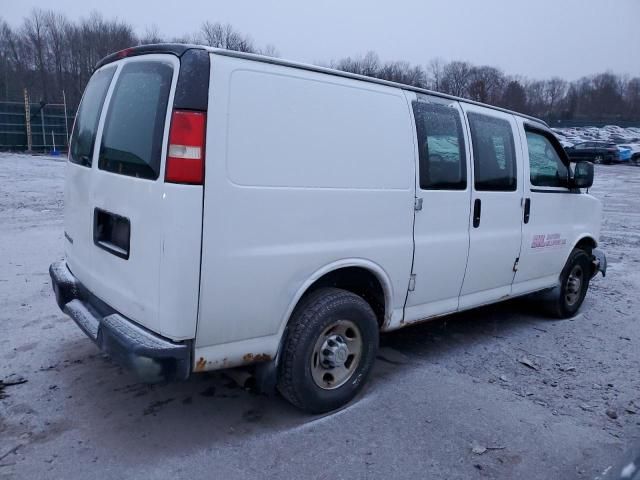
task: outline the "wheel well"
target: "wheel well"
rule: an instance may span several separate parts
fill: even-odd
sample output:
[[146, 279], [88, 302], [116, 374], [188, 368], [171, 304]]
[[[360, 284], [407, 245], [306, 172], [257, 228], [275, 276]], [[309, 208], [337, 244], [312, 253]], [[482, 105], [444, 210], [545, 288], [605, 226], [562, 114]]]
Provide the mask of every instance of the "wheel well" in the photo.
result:
[[577, 243], [575, 247], [577, 249], [581, 249], [590, 252], [597, 247], [597, 243], [593, 238], [589, 237], [584, 237]]
[[361, 297], [368, 302], [376, 315], [379, 326], [383, 325], [385, 318], [385, 295], [384, 290], [377, 276], [367, 269], [360, 267], [345, 267], [330, 272], [324, 275], [317, 280], [308, 288], [303, 297], [319, 288], [328, 287], [340, 288], [351, 292]]

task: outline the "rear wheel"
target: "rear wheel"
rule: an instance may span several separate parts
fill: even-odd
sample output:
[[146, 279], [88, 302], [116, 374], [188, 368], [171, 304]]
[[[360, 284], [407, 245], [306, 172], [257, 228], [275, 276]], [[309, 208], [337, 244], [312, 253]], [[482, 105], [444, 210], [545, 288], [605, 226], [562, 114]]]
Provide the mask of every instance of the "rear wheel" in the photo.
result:
[[311, 413], [321, 413], [337, 409], [352, 400], [362, 388], [369, 375], [376, 357], [379, 337], [377, 319], [369, 304], [359, 296], [348, 291], [334, 288], [322, 288], [310, 294], [296, 307], [287, 331], [278, 376], [278, 389], [283, 396], [294, 405]]
[[594, 163], [597, 164], [602, 164], [603, 162], [603, 157], [602, 155], [598, 155], [594, 157]]
[[584, 250], [580, 249], [574, 249], [571, 253], [560, 276], [560, 286], [554, 290], [548, 304], [550, 313], [559, 318], [568, 318], [574, 316], [577, 312], [582, 304], [586, 295], [591, 277], [592, 269], [590, 254]]

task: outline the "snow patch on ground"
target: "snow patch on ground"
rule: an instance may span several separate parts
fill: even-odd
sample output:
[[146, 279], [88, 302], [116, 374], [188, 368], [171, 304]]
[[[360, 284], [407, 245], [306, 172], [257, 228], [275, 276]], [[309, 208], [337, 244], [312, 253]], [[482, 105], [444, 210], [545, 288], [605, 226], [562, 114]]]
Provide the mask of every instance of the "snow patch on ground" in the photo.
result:
[[[329, 416], [315, 418], [306, 416], [277, 396], [266, 397], [241, 389], [218, 373], [196, 375], [184, 382], [151, 386], [138, 383], [135, 378], [99, 353], [95, 346], [56, 305], [47, 271], [50, 263], [63, 257], [63, 211], [64, 157], [0, 154], [0, 380], [7, 381], [0, 404], [0, 478], [225, 478], [488, 478], [503, 479], [596, 478], [608, 465], [617, 464], [624, 450], [640, 443], [639, 421], [640, 407], [640, 295], [640, 213], [638, 203], [640, 168], [625, 165], [597, 166], [592, 194], [604, 201], [601, 246], [611, 265], [606, 278], [594, 277], [580, 316], [558, 322], [542, 315], [534, 303], [515, 301], [469, 311], [381, 336], [385, 361], [376, 361], [370, 385], [357, 403]], [[474, 454], [472, 445], [506, 447]], [[519, 362], [526, 356], [537, 370]], [[389, 361], [388, 349], [399, 352]]]

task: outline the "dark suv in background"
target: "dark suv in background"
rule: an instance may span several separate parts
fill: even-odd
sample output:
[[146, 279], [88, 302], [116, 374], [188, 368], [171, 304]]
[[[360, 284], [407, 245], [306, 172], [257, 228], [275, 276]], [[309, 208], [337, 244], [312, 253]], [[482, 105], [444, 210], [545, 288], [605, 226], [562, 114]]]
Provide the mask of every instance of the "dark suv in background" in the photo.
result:
[[577, 144], [572, 147], [565, 148], [566, 151], [571, 161], [574, 162], [583, 160], [598, 163], [616, 163], [621, 161], [620, 151], [619, 150], [615, 143], [595, 141], [590, 141]]

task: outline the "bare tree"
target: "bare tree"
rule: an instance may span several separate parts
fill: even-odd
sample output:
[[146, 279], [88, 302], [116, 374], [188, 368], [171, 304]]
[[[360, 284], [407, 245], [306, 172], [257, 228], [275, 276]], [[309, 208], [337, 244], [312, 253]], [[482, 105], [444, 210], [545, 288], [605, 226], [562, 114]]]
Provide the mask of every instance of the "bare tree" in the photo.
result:
[[281, 56], [277, 48], [272, 44], [267, 44], [266, 47], [260, 50], [259, 51], [260, 54], [265, 56], [277, 58]]
[[163, 43], [164, 40], [161, 34], [157, 25], [153, 24], [146, 27], [143, 35], [139, 38], [139, 42], [141, 45]]
[[387, 62], [382, 67], [378, 76], [383, 79], [422, 88], [426, 88], [427, 84], [427, 76], [425, 71], [419, 66], [412, 66], [407, 62]]
[[10, 89], [9, 75], [13, 73], [10, 64], [12, 55], [11, 54], [11, 50], [10, 43], [13, 33], [11, 29], [4, 19], [0, 18], [0, 90], [5, 100], [9, 100], [9, 87]]
[[41, 81], [42, 97], [45, 101], [48, 97], [47, 66], [46, 60], [48, 56], [46, 51], [48, 47], [45, 28], [46, 18], [46, 13], [40, 9], [33, 9], [29, 17], [26, 18], [23, 26], [23, 34], [30, 53], [30, 57], [33, 58], [35, 68], [38, 72]]
[[504, 74], [496, 68], [487, 66], [472, 67], [469, 76], [468, 94], [471, 99], [482, 102], [497, 104], [501, 99], [506, 81]]
[[176, 37], [173, 37], [170, 41], [174, 43], [187, 44], [201, 44], [203, 43], [200, 35], [196, 33], [187, 34]]
[[468, 62], [459, 61], [455, 61], [444, 65], [441, 86], [442, 91], [449, 94], [461, 97], [466, 96], [468, 92], [468, 87], [471, 79], [472, 67]]
[[440, 58], [434, 58], [429, 62], [428, 69], [428, 76], [429, 88], [435, 91], [442, 91], [442, 82], [443, 72], [445, 64], [444, 60]]
[[527, 106], [527, 110], [536, 115], [542, 115], [542, 112], [547, 112], [546, 91], [545, 81], [536, 80], [534, 81], [524, 81], [522, 84], [526, 92]]
[[525, 89], [519, 81], [515, 80], [510, 80], [505, 89], [502, 102], [505, 107], [520, 112], [527, 112], [527, 98]]
[[636, 77], [628, 81], [625, 89], [624, 96], [624, 100], [627, 106], [627, 114], [629, 117], [636, 116], [636, 118], [640, 117], [640, 77]]
[[361, 62], [359, 58], [346, 57], [335, 62], [331, 61], [331, 67], [343, 71], [358, 74], [362, 74], [363, 68]]
[[568, 83], [564, 80], [556, 76], [545, 82], [545, 93], [547, 104], [547, 115], [551, 114], [555, 112], [561, 101], [566, 95], [568, 88]]
[[64, 88], [64, 74], [66, 59], [68, 55], [65, 39], [65, 32], [69, 24], [67, 18], [61, 14], [56, 13], [52, 11], [46, 11], [44, 14], [44, 19], [46, 34], [46, 40], [49, 46], [51, 61], [55, 75], [57, 91], [62, 91]]
[[256, 53], [257, 49], [254, 47], [253, 40], [249, 37], [238, 32], [229, 24], [222, 24], [218, 22], [212, 23], [207, 21], [202, 24], [200, 31], [202, 42], [206, 45], [213, 47], [252, 53]]
[[591, 102], [590, 109], [601, 112], [606, 115], [614, 117], [622, 112], [624, 108], [624, 102], [622, 94], [623, 89], [619, 77], [608, 72], [591, 77], [591, 93], [590, 98]]

